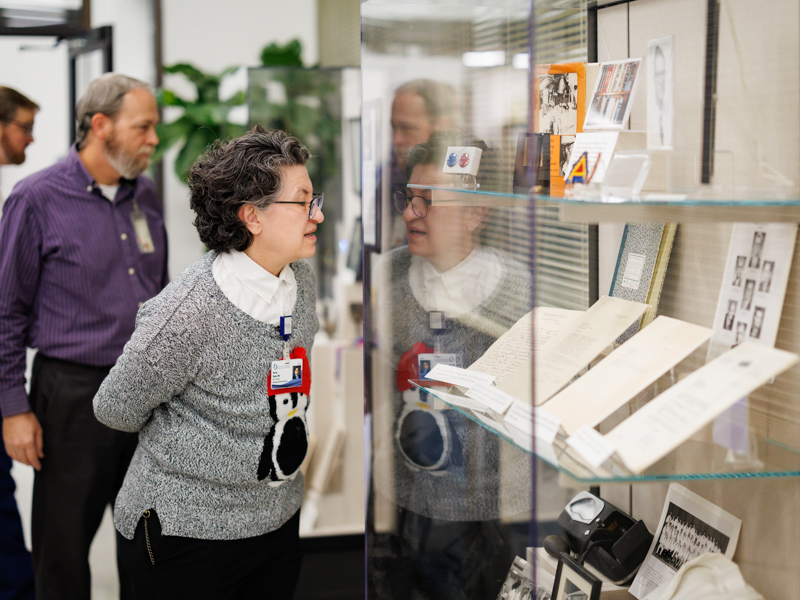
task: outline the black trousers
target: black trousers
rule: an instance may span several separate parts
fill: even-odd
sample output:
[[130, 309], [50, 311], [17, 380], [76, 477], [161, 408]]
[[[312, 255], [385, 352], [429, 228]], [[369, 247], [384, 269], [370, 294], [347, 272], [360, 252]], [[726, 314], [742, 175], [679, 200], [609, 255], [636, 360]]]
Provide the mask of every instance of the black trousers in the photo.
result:
[[46, 357], [38, 353], [33, 363], [30, 401], [43, 430], [44, 457], [41, 471], [35, 473], [32, 512], [32, 541], [36, 594], [37, 600], [89, 600], [91, 595], [90, 574], [88, 559], [90, 546], [100, 524], [107, 505], [112, 504], [121, 485], [137, 443], [137, 435], [113, 430], [99, 423], [94, 416], [92, 400], [111, 367], [92, 367]]
[[117, 532], [117, 544], [120, 566], [126, 573], [126, 580], [131, 586], [132, 597], [142, 600], [173, 600], [185, 598], [195, 600], [246, 600], [252, 598], [267, 598], [271, 600], [291, 600], [299, 577], [302, 558], [299, 539], [299, 511], [278, 530], [256, 537], [234, 540], [206, 540], [162, 535], [158, 515], [151, 509], [148, 519], [140, 518], [133, 540], [127, 540]]
[[25, 545], [20, 517], [15, 498], [15, 483], [11, 473], [12, 461], [5, 451], [4, 445], [0, 439], [0, 600], [34, 600], [34, 586], [31, 556]]

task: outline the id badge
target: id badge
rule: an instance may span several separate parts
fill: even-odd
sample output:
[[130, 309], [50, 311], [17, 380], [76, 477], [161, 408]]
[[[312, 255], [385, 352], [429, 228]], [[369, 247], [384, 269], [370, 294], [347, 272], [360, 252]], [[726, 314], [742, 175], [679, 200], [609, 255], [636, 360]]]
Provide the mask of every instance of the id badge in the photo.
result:
[[271, 364], [270, 384], [273, 389], [282, 389], [293, 388], [301, 386], [303, 379], [303, 360], [300, 358], [274, 361]]
[[138, 248], [141, 254], [149, 254], [154, 252], [155, 250], [148, 224], [145, 214], [136, 208], [131, 214], [131, 219], [134, 229]]
[[456, 367], [461, 367], [461, 362], [459, 354], [445, 353], [422, 353], [418, 355], [419, 375], [421, 379], [427, 379], [428, 372], [434, 367], [439, 364], [443, 364]]

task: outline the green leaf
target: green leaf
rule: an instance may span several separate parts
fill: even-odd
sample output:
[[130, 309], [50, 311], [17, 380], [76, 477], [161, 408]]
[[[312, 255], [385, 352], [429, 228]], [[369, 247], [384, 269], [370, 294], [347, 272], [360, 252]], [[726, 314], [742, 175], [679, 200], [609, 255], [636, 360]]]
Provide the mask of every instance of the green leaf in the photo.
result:
[[202, 127], [191, 132], [187, 138], [186, 142], [177, 155], [175, 162], [175, 173], [185, 182], [187, 181], [189, 169], [199, 157], [205, 152], [206, 148], [218, 138], [218, 132], [214, 129], [206, 127]]
[[240, 105], [245, 104], [247, 100], [247, 96], [245, 91], [241, 90], [237, 92], [231, 97], [222, 103], [227, 106], [236, 106]]
[[263, 66], [290, 66], [303, 67], [301, 55], [302, 51], [302, 45], [298, 39], [294, 39], [281, 47], [275, 43], [270, 44], [262, 49], [260, 57]]
[[169, 123], [159, 123], [156, 127], [156, 132], [159, 138], [159, 144], [154, 155], [153, 160], [160, 160], [166, 151], [188, 135], [192, 131], [196, 128], [196, 125], [184, 115], [176, 120]]
[[159, 106], [175, 106], [184, 107], [190, 103], [190, 102], [176, 95], [173, 91], [166, 89], [162, 89], [157, 92], [156, 98], [158, 102]]

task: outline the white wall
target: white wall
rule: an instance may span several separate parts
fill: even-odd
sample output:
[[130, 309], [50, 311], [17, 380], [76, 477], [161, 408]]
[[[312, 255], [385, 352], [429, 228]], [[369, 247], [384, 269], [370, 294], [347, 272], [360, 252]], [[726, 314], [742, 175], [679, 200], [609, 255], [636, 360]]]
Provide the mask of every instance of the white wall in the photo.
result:
[[[295, 38], [301, 39], [304, 64], [311, 65], [318, 63], [317, 26], [317, 0], [295, 0], [288, 2], [273, 0], [163, 0], [163, 60], [165, 65], [187, 61], [204, 71], [217, 72], [234, 65], [255, 66], [260, 65], [260, 51], [266, 45], [273, 42], [283, 44]], [[188, 204], [188, 188], [175, 176], [172, 164], [176, 152], [171, 152], [165, 159], [164, 201], [170, 248], [170, 273], [174, 277], [204, 252], [203, 248], [192, 225], [193, 215]], [[222, 91], [223, 97], [247, 86], [246, 71], [242, 69], [226, 81]], [[164, 86], [193, 98], [194, 88], [180, 76], [166, 76]], [[245, 122], [247, 118], [246, 110], [241, 110], [230, 119]], [[172, 120], [179, 113], [167, 112], [164, 116], [165, 120]]]

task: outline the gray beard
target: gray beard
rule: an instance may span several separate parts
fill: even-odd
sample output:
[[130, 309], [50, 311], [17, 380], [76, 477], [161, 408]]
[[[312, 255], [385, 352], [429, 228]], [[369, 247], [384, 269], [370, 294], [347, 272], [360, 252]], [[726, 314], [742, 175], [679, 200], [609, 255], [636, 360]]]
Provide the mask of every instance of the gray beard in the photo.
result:
[[103, 150], [103, 154], [110, 164], [120, 175], [123, 178], [131, 180], [136, 179], [146, 168], [149, 161], [143, 167], [137, 159], [138, 157], [129, 155], [120, 149], [111, 141], [106, 141]]

